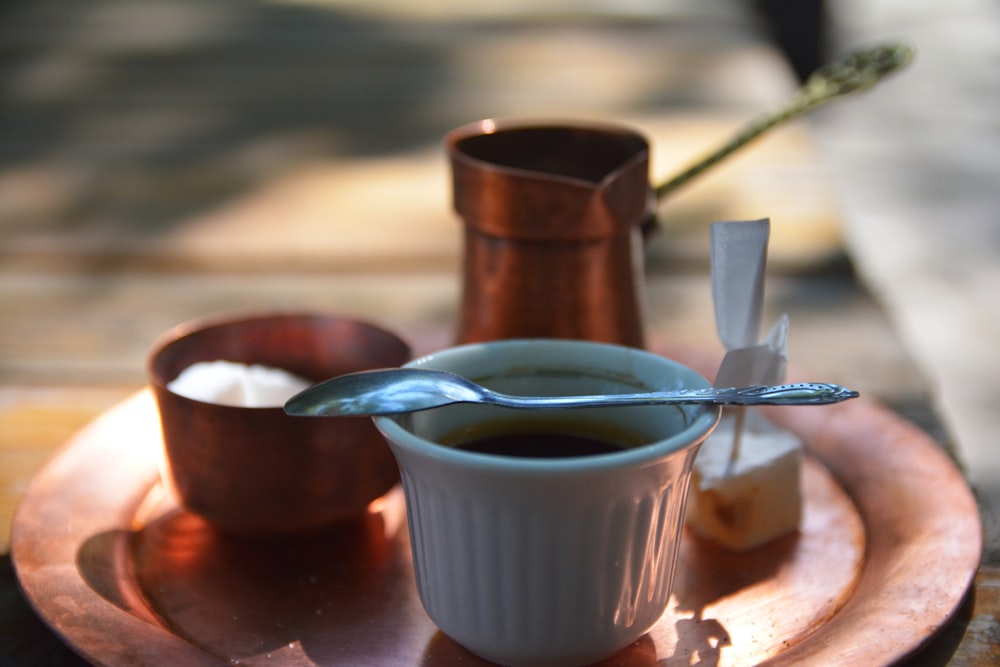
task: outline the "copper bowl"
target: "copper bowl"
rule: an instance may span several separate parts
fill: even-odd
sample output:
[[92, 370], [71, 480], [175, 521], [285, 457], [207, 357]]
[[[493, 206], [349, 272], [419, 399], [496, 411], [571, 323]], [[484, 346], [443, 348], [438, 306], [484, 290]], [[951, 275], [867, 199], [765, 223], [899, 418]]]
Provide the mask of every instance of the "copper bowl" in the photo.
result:
[[199, 401], [172, 392], [166, 385], [193, 363], [220, 360], [277, 367], [314, 382], [360, 370], [399, 366], [411, 358], [410, 346], [394, 334], [372, 324], [339, 315], [284, 313], [219, 315], [192, 321], [171, 329], [156, 341], [148, 357], [148, 376], [159, 407], [166, 458], [165, 477], [183, 507], [225, 532], [253, 535], [309, 531], [363, 514], [370, 502], [386, 493], [398, 480], [399, 472], [392, 454], [369, 418], [306, 418], [286, 416], [281, 407], [258, 408], [231, 406]]

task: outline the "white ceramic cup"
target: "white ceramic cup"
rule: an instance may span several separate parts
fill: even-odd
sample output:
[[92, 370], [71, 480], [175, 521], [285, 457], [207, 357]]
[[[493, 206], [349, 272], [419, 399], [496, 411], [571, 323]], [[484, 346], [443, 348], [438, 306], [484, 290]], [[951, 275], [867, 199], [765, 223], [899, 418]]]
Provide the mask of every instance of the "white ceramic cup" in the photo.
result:
[[[698, 447], [717, 424], [719, 409], [711, 406], [654, 406], [528, 411], [462, 404], [396, 417], [376, 417], [376, 425], [386, 438], [401, 468], [418, 589], [425, 611], [444, 633], [479, 656], [507, 665], [582, 665], [606, 658], [637, 640], [659, 619], [668, 604], [675, 569], [691, 466]], [[539, 339], [489, 342], [450, 348], [410, 362], [408, 366], [454, 371], [504, 393], [540, 395], [616, 393], [711, 386], [707, 380], [682, 365], [644, 351], [608, 344], [563, 340]], [[645, 444], [611, 453], [563, 458], [534, 459], [472, 452], [440, 444], [455, 433], [487, 423], [517, 431], [571, 431], [584, 424], [595, 432], [636, 433]]]

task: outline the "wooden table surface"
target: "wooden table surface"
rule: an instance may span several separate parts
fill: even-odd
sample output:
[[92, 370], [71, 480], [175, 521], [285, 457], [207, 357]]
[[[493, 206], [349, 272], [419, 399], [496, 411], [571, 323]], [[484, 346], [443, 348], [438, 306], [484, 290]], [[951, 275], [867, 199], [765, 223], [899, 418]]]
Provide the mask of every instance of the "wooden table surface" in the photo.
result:
[[[80, 427], [143, 386], [145, 352], [159, 332], [190, 318], [227, 309], [272, 307], [318, 309], [359, 315], [412, 337], [450, 329], [458, 303], [461, 227], [450, 209], [448, 172], [439, 139], [447, 129], [480, 117], [509, 115], [586, 118], [630, 123], [645, 132], [653, 145], [653, 179], [660, 180], [723, 139], [751, 114], [780, 101], [792, 85], [788, 71], [768, 44], [727, 24], [614, 21], [603, 23], [544, 17], [493, 22], [473, 17], [398, 18], [268, 4], [233, 15], [152, 3], [148, 14], [69, 12], [56, 22], [26, 4], [9, 10], [2, 27], [10, 50], [7, 105], [0, 118], [0, 213], [0, 553], [9, 553], [12, 514], [30, 479]], [[836, 195], [804, 123], [781, 130], [677, 194], [662, 210], [663, 226], [646, 247], [648, 325], [658, 336], [693, 345], [715, 338], [707, 262], [707, 225], [714, 220], [771, 217], [774, 223], [766, 301], [769, 318], [789, 312], [791, 362], [818, 378], [850, 385], [902, 412], [955, 452], [931, 407], [934, 394], [852, 267], [841, 243]], [[994, 665], [1000, 658], [1000, 550], [989, 544], [975, 586], [954, 622], [912, 664]], [[8, 556], [0, 566], [0, 664], [37, 664], [43, 655], [72, 660], [19, 598]], [[640, 66], [650, 61], [676, 65], [660, 80]], [[137, 26], [147, 30], [145, 43], [129, 37]], [[185, 32], [186, 19], [198, 19], [201, 31]], [[543, 48], [536, 39], [542, 29], [554, 40]]]

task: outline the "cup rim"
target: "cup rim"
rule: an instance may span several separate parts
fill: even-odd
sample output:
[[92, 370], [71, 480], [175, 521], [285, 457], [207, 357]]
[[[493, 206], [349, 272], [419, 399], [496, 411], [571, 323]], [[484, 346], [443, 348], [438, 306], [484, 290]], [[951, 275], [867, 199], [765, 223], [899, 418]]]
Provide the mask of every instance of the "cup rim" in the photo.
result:
[[[441, 444], [415, 434], [401, 424], [405, 416], [374, 416], [375, 425], [382, 431], [390, 445], [406, 448], [427, 457], [461, 465], [468, 468], [502, 470], [524, 473], [568, 474], [628, 467], [658, 460], [702, 442], [716, 426], [720, 418], [722, 408], [712, 405], [694, 406], [697, 415], [682, 430], [665, 439], [616, 452], [560, 458], [527, 458], [467, 451]], [[610, 343], [561, 339], [508, 339], [460, 345], [431, 353], [410, 361], [403, 367], [417, 367], [429, 364], [443, 356], [459, 356], [526, 345], [536, 349], [564, 349], [574, 348], [580, 353], [610, 350], [626, 356], [633, 356], [680, 372], [687, 376], [684, 387], [699, 388], [711, 388], [711, 383], [694, 370], [674, 360], [643, 350]]]

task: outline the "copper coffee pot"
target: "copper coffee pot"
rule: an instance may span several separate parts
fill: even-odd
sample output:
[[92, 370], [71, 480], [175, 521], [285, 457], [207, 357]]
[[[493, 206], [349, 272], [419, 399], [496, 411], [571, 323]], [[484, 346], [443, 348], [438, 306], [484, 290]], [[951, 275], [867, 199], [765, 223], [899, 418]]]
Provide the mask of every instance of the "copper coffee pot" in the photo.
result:
[[726, 143], [654, 189], [647, 183], [649, 144], [640, 134], [620, 126], [571, 123], [529, 125], [486, 120], [455, 130], [445, 138], [452, 164], [454, 204], [465, 225], [464, 275], [458, 343], [517, 337], [553, 337], [576, 338], [643, 347], [643, 262], [640, 229], [653, 227], [656, 205], [669, 194], [763, 134], [838, 97], [866, 90], [886, 75], [910, 63], [913, 49], [903, 44], [891, 44], [853, 53], [815, 71], [786, 105], [749, 123]]
[[446, 139], [452, 165], [454, 204], [465, 225], [464, 272], [458, 336], [459, 343], [509, 338], [536, 337], [577, 338], [641, 347], [644, 343], [642, 304], [643, 279], [642, 224], [653, 217], [655, 202], [648, 178], [649, 147], [643, 135], [619, 126], [588, 124], [533, 125], [484, 121], [454, 130]]

